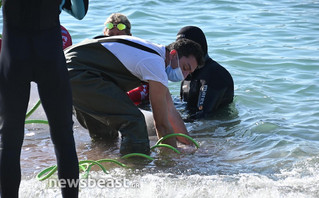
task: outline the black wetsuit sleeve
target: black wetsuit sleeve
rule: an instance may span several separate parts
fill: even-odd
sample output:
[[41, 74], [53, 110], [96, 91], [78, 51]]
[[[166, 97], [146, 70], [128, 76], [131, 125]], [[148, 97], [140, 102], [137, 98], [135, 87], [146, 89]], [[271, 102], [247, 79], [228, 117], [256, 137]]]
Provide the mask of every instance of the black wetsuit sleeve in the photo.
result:
[[81, 20], [82, 19], [83, 19], [86, 14], [88, 10], [89, 3], [88, 0], [65, 0], [65, 2], [62, 8], [63, 8], [64, 12], [65, 11], [77, 19]]
[[187, 102], [187, 108], [189, 111], [190, 117], [199, 118], [213, 113], [219, 108], [226, 105], [231, 103], [233, 101], [234, 93], [234, 83], [231, 75], [225, 68], [215, 61], [211, 59], [206, 60], [205, 65], [203, 68], [196, 70], [184, 80], [181, 84], [181, 89], [180, 91], [182, 100]]

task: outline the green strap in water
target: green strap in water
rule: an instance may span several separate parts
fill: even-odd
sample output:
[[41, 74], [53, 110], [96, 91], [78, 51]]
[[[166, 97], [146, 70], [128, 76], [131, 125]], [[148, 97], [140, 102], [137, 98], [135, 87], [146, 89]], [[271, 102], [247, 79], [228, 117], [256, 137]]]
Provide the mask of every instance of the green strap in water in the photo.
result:
[[25, 120], [25, 124], [33, 124], [31, 123], [40, 124], [48, 124], [48, 121], [44, 120]]
[[129, 153], [131, 154], [127, 154], [121, 157], [123, 159], [129, 158], [132, 157], [144, 157], [145, 158], [153, 161], [154, 159], [151, 157], [145, 154], [139, 153]]
[[[87, 160], [79, 161], [79, 169], [85, 171], [84, 178], [87, 178], [88, 175], [90, 170], [91, 170], [92, 166], [96, 165], [100, 167], [105, 174], [109, 173], [108, 172], [104, 167], [104, 166], [99, 163], [107, 162], [111, 162], [114, 163], [123, 167], [126, 167], [126, 165], [113, 159], [101, 159], [96, 161], [92, 160]], [[40, 181], [42, 181], [49, 178], [50, 177], [57, 171], [57, 166], [55, 165], [45, 169], [38, 174], [37, 174], [36, 178]]]
[[166, 144], [158, 144], [154, 145], [152, 148], [151, 146], [151, 150], [152, 150], [157, 147], [165, 147], [170, 149], [174, 151], [179, 154], [180, 154], [180, 151], [173, 147], [173, 146]]
[[198, 144], [194, 139], [187, 135], [179, 133], [172, 133], [174, 134], [170, 134], [165, 136], [161, 138], [157, 141], [156, 145], [160, 144], [161, 142], [171, 137], [173, 137], [180, 136], [188, 139], [194, 143], [197, 148], [199, 148], [199, 145]]
[[[49, 178], [50, 177], [56, 172], [57, 168], [57, 166], [55, 165], [53, 166], [52, 166], [48, 168], [45, 169], [39, 173], [36, 177], [39, 181], [42, 181]], [[44, 175], [46, 176], [43, 176]]]
[[35, 110], [40, 106], [41, 102], [39, 99], [38, 101], [35, 105], [26, 115], [26, 119], [33, 113], [34, 113]]
[[[25, 119], [29, 118], [39, 106], [40, 106], [41, 102], [39, 99], [38, 101], [32, 109], [26, 114], [26, 118]], [[25, 120], [25, 124], [30, 124], [34, 123], [39, 124], [48, 124], [48, 121], [44, 120]]]
[[[84, 177], [85, 178], [87, 178], [90, 170], [91, 170], [92, 166], [96, 165], [100, 167], [104, 173], [108, 173], [101, 163], [106, 162], [110, 162], [114, 163], [123, 167], [127, 167], [126, 165], [113, 159], [101, 159], [96, 161], [92, 160], [87, 160], [79, 161], [79, 169], [85, 172]], [[190, 140], [195, 144], [198, 149], [200, 147], [199, 146], [197, 142], [192, 138], [184, 134], [174, 133], [175, 134], [170, 134], [163, 137], [159, 140], [157, 142], [151, 149], [151, 150], [158, 147], [163, 147], [171, 149], [177, 153], [181, 153], [177, 149], [170, 145], [166, 144], [161, 144], [161, 142], [168, 138], [177, 136], [181, 136], [186, 138]], [[42, 181], [52, 176], [57, 170], [57, 166], [55, 165], [41, 171], [36, 177], [39, 181]], [[152, 161], [154, 160], [153, 158], [148, 155], [140, 153], [131, 153], [121, 157], [121, 159], [126, 159], [132, 157], [143, 157]]]

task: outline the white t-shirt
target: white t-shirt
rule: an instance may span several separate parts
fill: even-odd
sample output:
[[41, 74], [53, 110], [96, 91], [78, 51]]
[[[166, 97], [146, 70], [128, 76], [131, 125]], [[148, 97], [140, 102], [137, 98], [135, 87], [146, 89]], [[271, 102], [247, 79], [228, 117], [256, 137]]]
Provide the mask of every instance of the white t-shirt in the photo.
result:
[[116, 56], [129, 71], [134, 75], [143, 81], [148, 82], [148, 80], [156, 81], [161, 83], [168, 88], [168, 79], [167, 75], [165, 71], [165, 46], [152, 43], [136, 37], [130, 36], [112, 36], [112, 38], [120, 38], [134, 42], [145, 46], [154, 50], [160, 54], [161, 56], [153, 53], [142, 50], [141, 49], [124, 44], [116, 42], [106, 42], [101, 44]]

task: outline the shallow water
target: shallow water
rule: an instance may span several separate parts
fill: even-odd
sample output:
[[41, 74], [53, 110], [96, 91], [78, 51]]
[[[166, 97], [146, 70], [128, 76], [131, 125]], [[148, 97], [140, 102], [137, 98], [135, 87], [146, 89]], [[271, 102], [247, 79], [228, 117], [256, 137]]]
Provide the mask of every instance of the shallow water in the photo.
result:
[[[235, 100], [229, 107], [221, 110], [209, 119], [185, 123], [191, 135], [200, 144], [200, 148], [193, 153], [188, 147], [183, 154], [167, 154], [152, 152], [153, 161], [119, 160], [130, 167], [122, 168], [112, 164], [105, 164], [111, 174], [106, 175], [97, 169], [92, 172], [92, 179], [128, 180], [128, 185], [124, 186], [85, 187], [81, 188], [80, 197], [294, 197], [319, 197], [319, 101], [318, 97], [319, 75], [319, 1], [313, 0], [296, 1], [291, 0], [271, 1], [230, 1], [226, 0], [220, 1], [181, 1], [177, 0], [153, 1], [108, 1], [96, 0], [91, 2], [88, 14], [84, 20], [78, 21], [64, 13], [61, 14], [61, 22], [71, 33], [74, 43], [101, 34], [105, 20], [112, 12], [120, 12], [128, 16], [132, 24], [133, 35], [161, 44], [168, 44], [174, 40], [176, 34], [181, 27], [188, 25], [200, 26], [207, 35], [209, 53], [212, 58], [227, 68], [234, 78], [235, 86]], [[56, 163], [47, 125], [32, 124], [26, 125], [25, 140], [21, 158], [23, 178], [20, 193], [21, 197], [60, 197], [59, 188], [48, 188], [46, 181], [40, 182], [34, 178], [41, 170]], [[95, 160], [105, 158], [119, 159], [118, 147], [92, 143], [87, 133], [76, 121], [74, 130], [79, 160], [90, 159]], [[170, 88], [174, 98], [183, 116], [185, 115], [178, 99], [179, 91], [179, 83], [171, 83]], [[41, 107], [31, 116], [35, 119], [46, 119]], [[35, 85], [33, 85], [30, 109], [38, 99]], [[155, 144], [156, 138], [151, 136], [151, 145]]]

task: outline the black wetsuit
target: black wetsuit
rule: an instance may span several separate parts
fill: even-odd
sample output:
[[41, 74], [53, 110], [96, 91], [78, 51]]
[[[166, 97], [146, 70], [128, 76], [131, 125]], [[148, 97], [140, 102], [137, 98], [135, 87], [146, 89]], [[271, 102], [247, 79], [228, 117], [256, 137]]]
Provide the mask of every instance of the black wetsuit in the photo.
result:
[[180, 94], [183, 101], [187, 102], [187, 108], [189, 112], [189, 118], [201, 118], [209, 116], [213, 114], [219, 108], [229, 104], [233, 101], [234, 93], [234, 83], [232, 77], [228, 71], [222, 66], [212, 59], [206, 55], [205, 67], [196, 70], [183, 81], [181, 85], [181, 90]]
[[206, 117], [212, 115], [218, 109], [221, 107], [231, 103], [233, 101], [234, 93], [234, 84], [233, 79], [231, 75], [225, 68], [215, 61], [209, 57], [208, 53], [208, 49], [206, 37], [203, 31], [199, 27], [193, 26], [186, 26], [181, 28], [177, 35], [177, 39], [184, 38], [192, 40], [200, 44], [205, 55], [205, 62], [204, 66], [196, 70], [184, 80], [181, 84], [181, 88], [180, 93], [182, 100], [186, 102], [189, 118], [193, 119]]
[[[24, 135], [24, 124], [30, 93], [30, 82], [33, 81], [37, 83], [40, 98], [49, 122], [51, 138], [53, 143], [57, 159], [58, 171], [58, 175], [60, 179], [78, 179], [79, 170], [73, 134], [72, 107], [72, 99], [65, 59], [63, 54], [61, 32], [59, 18], [61, 4], [62, 0], [34, 0], [30, 1], [22, 0], [3, 0], [3, 27], [2, 48], [0, 58], [0, 132], [1, 136], [0, 159], [0, 191], [2, 198], [8, 197], [12, 198], [17, 197], [21, 178], [20, 161], [20, 156]], [[80, 19], [85, 16], [88, 5], [88, 0], [80, 0], [74, 3], [79, 4], [75, 12], [80, 13], [76, 18]], [[78, 187], [71, 187], [67, 186], [61, 190], [63, 197], [78, 197]], [[67, 0], [64, 5], [64, 9], [69, 9], [69, 13], [73, 14], [71, 1]]]

